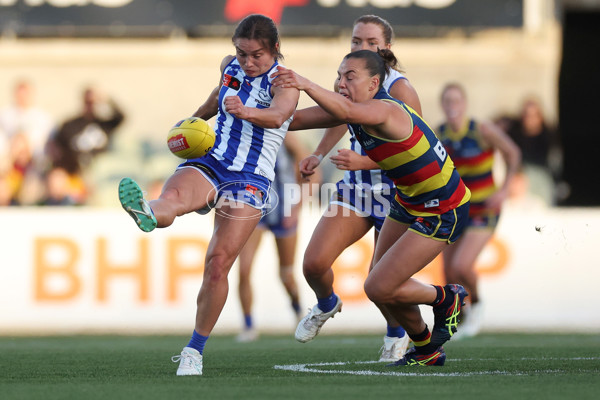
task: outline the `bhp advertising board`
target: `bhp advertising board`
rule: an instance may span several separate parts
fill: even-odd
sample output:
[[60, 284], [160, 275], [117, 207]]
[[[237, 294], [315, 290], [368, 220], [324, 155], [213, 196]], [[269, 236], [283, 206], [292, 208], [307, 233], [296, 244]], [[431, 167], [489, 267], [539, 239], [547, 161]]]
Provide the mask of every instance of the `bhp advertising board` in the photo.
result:
[[[121, 210], [84, 209], [69, 210], [23, 209], [0, 210], [0, 266], [0, 334], [33, 334], [103, 332], [129, 333], [142, 332], [187, 332], [192, 328], [195, 311], [195, 299], [202, 280], [204, 258], [212, 230], [212, 217], [191, 215], [178, 219], [172, 227], [147, 234], [141, 233]], [[484, 330], [496, 331], [517, 330], [600, 330], [600, 318], [594, 310], [594, 286], [600, 276], [594, 261], [600, 221], [600, 211], [547, 209], [534, 212], [509, 209], [505, 210], [497, 233], [478, 261], [481, 294], [485, 305]], [[326, 332], [347, 331], [384, 332], [385, 322], [377, 310], [365, 297], [362, 288], [372, 253], [372, 235], [369, 234], [339, 257], [334, 266], [336, 291], [345, 303], [342, 315], [328, 322]], [[276, 253], [272, 240], [263, 240], [256, 258], [252, 278], [255, 291], [255, 320], [260, 331], [292, 332], [296, 324], [287, 296], [279, 281]], [[301, 304], [307, 308], [315, 303], [314, 295], [305, 282], [301, 272], [301, 257], [321, 213], [305, 211], [302, 218], [296, 272], [301, 291]], [[230, 287], [229, 298], [214, 333], [234, 332], [240, 328], [242, 319], [237, 292], [237, 265], [229, 275]], [[424, 282], [442, 283], [441, 262], [439, 258], [416, 276]], [[431, 319], [429, 307], [422, 307], [427, 321]]]

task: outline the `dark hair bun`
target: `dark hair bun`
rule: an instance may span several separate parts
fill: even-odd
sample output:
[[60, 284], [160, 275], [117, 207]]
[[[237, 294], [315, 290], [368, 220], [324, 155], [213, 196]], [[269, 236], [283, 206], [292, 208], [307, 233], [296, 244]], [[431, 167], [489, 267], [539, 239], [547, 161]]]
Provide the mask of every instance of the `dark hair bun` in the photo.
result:
[[384, 61], [388, 70], [391, 69], [395, 69], [398, 63], [398, 61], [394, 54], [391, 50], [387, 49], [379, 49], [378, 48], [377, 53]]

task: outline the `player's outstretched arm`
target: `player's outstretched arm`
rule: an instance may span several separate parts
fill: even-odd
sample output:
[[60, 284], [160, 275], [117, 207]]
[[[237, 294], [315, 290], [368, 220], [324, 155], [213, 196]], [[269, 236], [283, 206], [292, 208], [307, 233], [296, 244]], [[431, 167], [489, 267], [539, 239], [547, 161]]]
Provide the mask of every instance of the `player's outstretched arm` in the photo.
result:
[[313, 154], [318, 155], [324, 156], [328, 154], [333, 148], [341, 139], [347, 131], [347, 125], [338, 125], [340, 126], [331, 127], [326, 129], [325, 132]]
[[269, 108], [260, 109], [252, 107], [248, 107], [244, 105], [238, 96], [229, 96], [224, 99], [225, 110], [236, 117], [250, 122], [264, 128], [279, 128], [291, 117], [295, 110], [299, 97], [299, 91], [295, 88], [289, 88], [273, 87], [273, 99]]
[[338, 126], [327, 128], [317, 147], [313, 153], [301, 160], [299, 164], [301, 175], [305, 178], [314, 174], [316, 169], [319, 165], [325, 155], [329, 153], [333, 147], [344, 135], [347, 129], [346, 125], [338, 125]]
[[[330, 157], [330, 159], [336, 166], [339, 170], [350, 170], [354, 171], [363, 170], [379, 169], [381, 167], [373, 161], [368, 156], [364, 156], [349, 149], [339, 149], [337, 154]], [[347, 130], [347, 125], [341, 125], [331, 128], [327, 128], [324, 135], [319, 144], [313, 153], [317, 157], [323, 157], [329, 153], [333, 147], [344, 135]]]
[[310, 129], [334, 127], [344, 123], [344, 122], [334, 117], [318, 106], [315, 106], [296, 111], [294, 114], [294, 118], [288, 129], [290, 131], [306, 130]]
[[277, 71], [270, 76], [277, 78], [273, 81], [274, 86], [285, 88], [296, 88], [303, 91], [328, 113], [338, 120], [349, 123], [354, 123], [373, 126], [383, 124], [388, 118], [389, 110], [386, 110], [387, 106], [380, 101], [368, 101], [360, 103], [355, 103], [335, 92], [330, 91], [291, 70], [281, 66], [277, 66]]

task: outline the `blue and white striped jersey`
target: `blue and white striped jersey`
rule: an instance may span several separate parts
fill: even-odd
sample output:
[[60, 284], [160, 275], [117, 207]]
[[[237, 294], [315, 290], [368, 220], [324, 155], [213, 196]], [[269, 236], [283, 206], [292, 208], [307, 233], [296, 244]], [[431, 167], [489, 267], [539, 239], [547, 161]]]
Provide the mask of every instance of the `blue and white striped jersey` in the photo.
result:
[[383, 83], [383, 88], [389, 93], [390, 88], [399, 80], [403, 79], [407, 79], [402, 73], [396, 70], [392, 69], [391, 69], [389, 74], [386, 77], [386, 78]]
[[280, 128], [275, 129], [263, 128], [235, 117], [224, 110], [224, 98], [230, 96], [238, 96], [245, 106], [261, 109], [269, 108], [273, 98], [271, 94], [272, 78], [269, 77], [274, 71], [279, 63], [275, 62], [269, 71], [256, 77], [247, 77], [239, 63], [235, 57], [224, 69], [222, 78], [223, 82], [219, 95], [219, 108], [216, 120], [215, 131], [217, 135], [214, 147], [210, 154], [225, 165], [229, 171], [242, 171], [257, 174], [273, 180], [275, 175], [274, 170], [276, 157], [293, 117], [289, 118]]
[[[343, 179], [344, 183], [357, 185], [366, 189], [372, 188], [376, 190], [383, 185], [387, 185], [392, 188], [394, 187], [392, 180], [384, 175], [380, 169], [371, 170], [345, 171]], [[395, 82], [401, 79], [406, 79], [403, 74], [396, 70], [392, 69], [383, 82], [383, 88], [388, 92]], [[350, 139], [351, 150], [355, 151], [363, 156], [367, 156], [365, 152], [354, 136], [352, 135]]]

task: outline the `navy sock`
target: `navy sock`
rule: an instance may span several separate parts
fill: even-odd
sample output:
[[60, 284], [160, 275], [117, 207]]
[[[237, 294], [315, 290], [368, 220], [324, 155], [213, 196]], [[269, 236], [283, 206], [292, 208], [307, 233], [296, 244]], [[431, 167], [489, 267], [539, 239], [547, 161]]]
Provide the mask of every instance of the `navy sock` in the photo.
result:
[[436, 298], [433, 303], [429, 304], [434, 307], [440, 305], [445, 299], [446, 298], [445, 291], [443, 287], [438, 285], [432, 285], [436, 290]]
[[400, 338], [404, 336], [406, 332], [402, 326], [393, 327], [388, 324], [387, 329], [387, 336], [390, 337], [396, 337]]
[[323, 298], [317, 298], [318, 304], [318, 308], [325, 313], [329, 312], [330, 311], [334, 308], [337, 303], [337, 299], [338, 299], [337, 295], [333, 292], [332, 293], [329, 297]]
[[441, 286], [434, 286], [437, 292], [436, 299], [431, 305], [434, 307], [450, 307], [455, 300], [455, 294], [452, 290], [452, 284], [448, 284], [443, 287]]
[[252, 316], [248, 314], [247, 316], [245, 313], [244, 317], [244, 321], [245, 329], [251, 329], [253, 326]]
[[199, 334], [194, 330], [190, 341], [187, 346], [195, 349], [199, 351], [200, 354], [203, 354], [204, 347], [206, 342], [209, 337], [210, 336], [204, 336]]
[[436, 351], [436, 347], [431, 343], [431, 334], [427, 326], [422, 333], [410, 335], [409, 336], [412, 340], [414, 344], [416, 352], [420, 354], [430, 354]]

